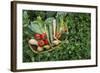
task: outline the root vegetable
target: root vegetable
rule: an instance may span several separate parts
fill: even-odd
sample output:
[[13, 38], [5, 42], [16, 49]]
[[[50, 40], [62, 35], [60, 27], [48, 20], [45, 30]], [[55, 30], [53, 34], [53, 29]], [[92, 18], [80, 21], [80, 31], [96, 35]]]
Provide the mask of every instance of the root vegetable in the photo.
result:
[[43, 47], [45, 44], [43, 40], [39, 40], [38, 42], [38, 46]]
[[42, 39], [46, 39], [47, 37], [46, 33], [44, 33], [40, 35], [41, 40]]
[[50, 49], [50, 46], [48, 45], [46, 45], [42, 48]]
[[45, 44], [45, 45], [49, 44], [48, 39], [44, 39], [46, 40], [43, 40]]
[[57, 45], [62, 41], [58, 40], [54, 40], [53, 43], [55, 45]]
[[29, 44], [34, 45], [38, 45], [38, 42], [34, 39], [30, 39], [28, 42]]
[[35, 34], [34, 37], [36, 40], [40, 40], [41, 38], [41, 34]]
[[38, 51], [40, 52], [44, 50], [43, 49], [42, 47], [38, 47], [37, 50]]
[[58, 40], [61, 36], [61, 33], [57, 32], [56, 31], [56, 36]]

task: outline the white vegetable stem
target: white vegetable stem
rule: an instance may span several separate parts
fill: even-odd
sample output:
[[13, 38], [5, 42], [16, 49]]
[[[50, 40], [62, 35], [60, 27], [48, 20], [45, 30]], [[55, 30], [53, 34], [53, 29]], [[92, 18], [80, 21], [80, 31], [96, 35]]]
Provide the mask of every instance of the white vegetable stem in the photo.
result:
[[56, 36], [55, 32], [56, 34], [56, 21], [57, 20], [53, 19], [53, 35], [54, 39], [58, 40], [57, 39]]
[[53, 40], [53, 35], [52, 31], [53, 33], [52, 26], [51, 24], [49, 27], [50, 35], [51, 44]]
[[53, 22], [53, 26], [54, 30], [53, 28], [54, 32], [54, 36], [55, 36], [56, 24], [56, 20], [54, 18]]

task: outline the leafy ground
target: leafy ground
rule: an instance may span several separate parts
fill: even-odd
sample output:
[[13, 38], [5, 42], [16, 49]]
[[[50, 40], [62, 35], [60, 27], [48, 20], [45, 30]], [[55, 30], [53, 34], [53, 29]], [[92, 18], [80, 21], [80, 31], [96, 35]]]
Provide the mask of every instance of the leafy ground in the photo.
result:
[[76, 13], [68, 12], [66, 16], [67, 16], [67, 19], [64, 21], [67, 21], [67, 25], [69, 30], [69, 34], [67, 36], [68, 43], [66, 43], [62, 45], [59, 47], [58, 47], [54, 50], [50, 52], [46, 52], [38, 54], [36, 54], [33, 52], [31, 50], [28, 45], [28, 39], [32, 37], [33, 35], [33, 33], [29, 30], [28, 25], [30, 25], [30, 22], [35, 20], [38, 15], [42, 17], [43, 21], [47, 18], [50, 17], [55, 17], [56, 13], [57, 12], [52, 12], [48, 11], [50, 12], [42, 11], [35, 11], [23, 10], [23, 62], [33, 62], [48, 61], [53, 61], [68, 60], [75, 60], [86, 59], [90, 59], [91, 57], [91, 28], [90, 30], [91, 26], [91, 15], [88, 13]]

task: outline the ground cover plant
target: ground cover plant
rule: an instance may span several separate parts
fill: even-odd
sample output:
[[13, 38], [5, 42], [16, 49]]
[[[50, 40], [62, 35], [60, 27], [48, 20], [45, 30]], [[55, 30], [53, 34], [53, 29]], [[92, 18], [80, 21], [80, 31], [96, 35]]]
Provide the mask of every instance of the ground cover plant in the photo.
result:
[[[56, 11], [58, 12], [50, 11], [43, 11], [27, 10], [23, 10], [23, 42], [23, 62], [33, 62], [50, 61], [54, 61], [71, 60], [75, 60], [90, 59], [91, 57], [91, 14], [89, 13], [82, 13], [66, 12], [62, 12]], [[65, 41], [64, 42], [64, 43], [57, 47], [52, 47], [55, 48], [55, 49], [51, 51], [46, 51], [42, 53], [36, 53], [32, 51], [29, 45], [29, 40], [31, 39], [39, 39], [38, 34], [43, 34], [44, 31], [46, 31], [48, 34], [46, 34], [45, 44], [51, 43], [53, 38], [51, 38], [52, 34], [51, 34], [54, 30], [52, 32], [51, 28], [52, 29], [51, 25], [53, 22], [53, 20], [56, 20], [56, 23], [58, 27], [56, 27], [56, 31], [58, 32], [62, 32], [63, 29], [66, 29], [63, 31], [66, 31], [62, 37], [60, 37], [61, 42]], [[39, 41], [37, 42], [41, 44], [37, 44], [41, 47], [45, 46], [43, 43], [42, 45]], [[58, 36], [59, 35], [55, 33], [56, 37], [58, 38], [60, 38], [56, 36]], [[46, 29], [48, 30], [44, 30], [45, 27], [45, 23], [46, 25]], [[41, 51], [41, 50], [42, 49], [38, 50]], [[36, 38], [35, 37], [36, 35]]]

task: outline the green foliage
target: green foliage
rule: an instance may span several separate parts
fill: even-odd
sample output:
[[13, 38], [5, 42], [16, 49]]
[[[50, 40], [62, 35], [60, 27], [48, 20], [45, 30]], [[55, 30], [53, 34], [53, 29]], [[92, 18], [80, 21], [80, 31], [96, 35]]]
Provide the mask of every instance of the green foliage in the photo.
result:
[[[91, 57], [91, 15], [88, 13], [73, 13], [69, 12], [62, 14], [60, 14], [64, 12], [59, 12], [43, 11], [35, 11], [23, 10], [23, 62], [33, 62], [48, 61], [52, 61], [69, 60], [75, 60], [86, 59], [90, 59]], [[52, 51], [48, 52], [41, 53], [37, 54], [31, 51], [30, 47], [28, 45], [28, 39], [34, 36], [32, 35], [37, 32], [41, 33], [43, 33], [41, 32], [45, 30], [40, 31], [39, 28], [42, 27], [44, 28], [44, 21], [46, 24], [46, 21], [49, 22], [50, 18], [52, 22], [52, 18], [56, 18], [56, 20], [58, 16], [59, 17], [58, 20], [62, 21], [63, 18], [63, 24], [64, 22], [67, 27], [68, 25], [69, 33], [70, 34], [67, 34], [66, 38], [68, 41], [65, 40], [65, 42]], [[36, 26], [35, 23], [39, 24], [40, 26], [41, 27]], [[36, 30], [37, 30], [36, 32], [32, 32]], [[35, 28], [33, 29], [30, 28]], [[40, 22], [37, 22], [38, 21]]]
[[[53, 39], [53, 36], [52, 33], [53, 31], [52, 31], [52, 28], [53, 26], [51, 25], [53, 23], [53, 19], [54, 19], [53, 17], [49, 17], [45, 21], [46, 30], [47, 30], [47, 35], [49, 39], [49, 42], [52, 42]], [[47, 29], [48, 29], [48, 30]]]

